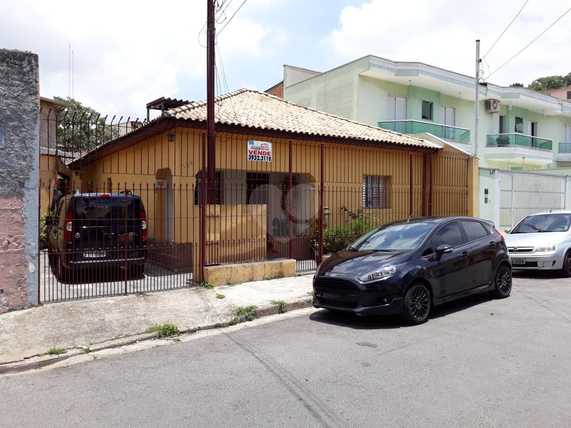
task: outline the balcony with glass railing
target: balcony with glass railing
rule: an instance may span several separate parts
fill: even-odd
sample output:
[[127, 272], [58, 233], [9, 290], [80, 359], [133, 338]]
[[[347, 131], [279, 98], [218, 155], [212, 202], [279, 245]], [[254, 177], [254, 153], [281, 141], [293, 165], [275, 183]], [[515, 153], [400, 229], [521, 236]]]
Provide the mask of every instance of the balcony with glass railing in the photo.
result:
[[505, 133], [501, 134], [487, 135], [487, 147], [498, 148], [506, 147], [507, 148], [520, 148], [547, 151], [552, 151], [553, 144], [552, 140], [518, 133]]
[[562, 154], [571, 154], [571, 142], [567, 142], [563, 143], [559, 143], [559, 153]]
[[404, 134], [414, 134], [429, 133], [437, 137], [459, 143], [466, 144], [470, 144], [470, 131], [469, 129], [441, 124], [433, 122], [409, 119], [410, 120], [394, 120], [377, 122], [379, 127]]

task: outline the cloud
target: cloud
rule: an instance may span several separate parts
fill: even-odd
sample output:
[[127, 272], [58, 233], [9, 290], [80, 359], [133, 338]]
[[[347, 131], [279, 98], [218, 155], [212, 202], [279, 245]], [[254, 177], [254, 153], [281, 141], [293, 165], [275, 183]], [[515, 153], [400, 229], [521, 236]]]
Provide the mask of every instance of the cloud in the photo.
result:
[[[474, 39], [481, 38], [483, 55], [523, 4], [521, 0], [504, 1], [482, 0], [475, 2], [452, 0], [401, 0], [394, 2], [383, 0], [370, 0], [357, 6], [346, 6], [340, 13], [338, 26], [325, 37], [324, 43], [333, 53], [339, 62], [354, 59], [363, 55], [372, 54], [395, 60], [424, 62], [470, 75], [474, 75]], [[491, 81], [503, 84], [517, 82], [528, 83], [538, 77], [550, 74], [565, 74], [571, 71], [571, 56], [568, 51], [571, 44], [571, 14], [569, 14], [525, 52], [492, 77]], [[568, 0], [552, 0], [542, 2], [530, 1], [521, 15], [486, 59], [483, 65], [484, 70], [488, 75], [543, 30], [571, 5]]]
[[[149, 0], [129, 1], [100, 0], [94, 4], [69, 0], [2, 0], [0, 7], [0, 46], [37, 52], [40, 56], [40, 80], [42, 96], [68, 96], [68, 47], [70, 43], [74, 52], [74, 97], [106, 113], [141, 115], [147, 102], [160, 96], [195, 98], [203, 97], [206, 51], [199, 43], [198, 35], [206, 18], [205, 2], [201, 0], [158, 2]], [[248, 17], [245, 6], [224, 32], [224, 61], [230, 63], [237, 60], [244, 61], [262, 56], [271, 31]], [[251, 0], [252, 4], [264, 7], [268, 0]], [[232, 8], [239, 3], [235, 0]]]

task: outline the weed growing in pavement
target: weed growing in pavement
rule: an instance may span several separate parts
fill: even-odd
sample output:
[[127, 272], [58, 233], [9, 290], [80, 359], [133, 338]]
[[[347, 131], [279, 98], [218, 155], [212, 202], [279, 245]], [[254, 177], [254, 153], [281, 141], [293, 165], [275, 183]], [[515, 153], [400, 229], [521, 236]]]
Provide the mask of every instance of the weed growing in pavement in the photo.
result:
[[198, 284], [199, 286], [199, 287], [207, 289], [213, 289], [214, 287], [215, 286], [206, 281], [202, 281]]
[[231, 323], [236, 324], [244, 322], [251, 321], [257, 318], [257, 307], [254, 305], [239, 307], [234, 310], [234, 317]]
[[280, 314], [287, 312], [287, 305], [285, 301], [281, 300], [272, 300], [271, 302], [272, 304], [277, 306], [277, 312]]
[[66, 351], [64, 348], [56, 347], [51, 347], [47, 352], [48, 355], [61, 355], [66, 353]]
[[157, 337], [160, 338], [176, 336], [180, 334], [180, 332], [177, 326], [169, 323], [163, 324], [158, 324], [151, 327], [147, 330], [147, 333], [157, 333]]

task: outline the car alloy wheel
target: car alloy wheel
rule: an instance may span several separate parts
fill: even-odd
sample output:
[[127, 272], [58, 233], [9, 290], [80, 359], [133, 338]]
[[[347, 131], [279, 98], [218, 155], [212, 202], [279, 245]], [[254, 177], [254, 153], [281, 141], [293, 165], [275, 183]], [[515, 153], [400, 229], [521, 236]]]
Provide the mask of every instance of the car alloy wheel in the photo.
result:
[[505, 298], [509, 296], [511, 292], [512, 286], [512, 275], [511, 270], [507, 264], [503, 264], [496, 270], [495, 281], [495, 294], [497, 298]]
[[415, 284], [406, 292], [404, 302], [403, 315], [406, 321], [413, 324], [419, 324], [425, 322], [428, 318], [431, 308], [431, 302], [430, 293], [427, 287], [423, 284]]

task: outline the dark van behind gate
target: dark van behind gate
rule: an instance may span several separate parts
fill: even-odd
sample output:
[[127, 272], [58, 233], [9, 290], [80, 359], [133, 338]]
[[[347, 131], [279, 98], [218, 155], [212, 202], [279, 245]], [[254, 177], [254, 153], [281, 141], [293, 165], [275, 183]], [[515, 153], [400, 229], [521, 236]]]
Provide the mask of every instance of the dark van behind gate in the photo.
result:
[[105, 275], [113, 274], [113, 270], [125, 272], [130, 277], [142, 277], [144, 270], [146, 251], [147, 225], [145, 209], [139, 196], [116, 193], [95, 194], [87, 193], [80, 193], [63, 197], [59, 202], [53, 217], [48, 222], [48, 248], [50, 268], [60, 282], [71, 282], [80, 276], [100, 276], [105, 268]]

